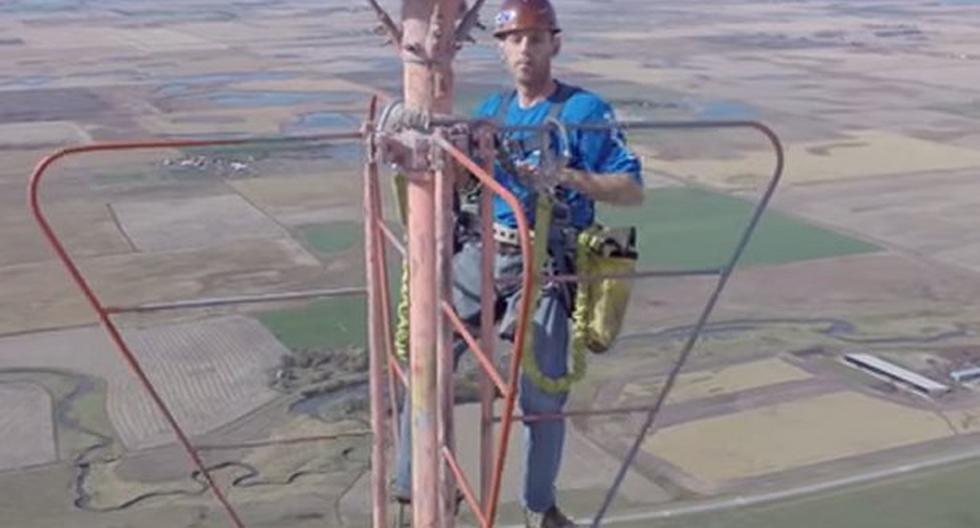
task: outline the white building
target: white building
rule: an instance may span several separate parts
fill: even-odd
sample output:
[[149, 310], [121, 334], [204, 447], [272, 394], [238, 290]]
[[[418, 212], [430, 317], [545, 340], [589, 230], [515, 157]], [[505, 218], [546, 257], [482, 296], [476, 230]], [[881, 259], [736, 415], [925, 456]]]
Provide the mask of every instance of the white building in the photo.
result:
[[845, 362], [851, 365], [874, 375], [905, 386], [925, 395], [934, 396], [948, 392], [951, 388], [903, 367], [869, 354], [861, 353], [849, 353], [844, 356]]
[[980, 367], [972, 367], [956, 370], [950, 373], [950, 377], [957, 383], [965, 383], [977, 380], [980, 376]]

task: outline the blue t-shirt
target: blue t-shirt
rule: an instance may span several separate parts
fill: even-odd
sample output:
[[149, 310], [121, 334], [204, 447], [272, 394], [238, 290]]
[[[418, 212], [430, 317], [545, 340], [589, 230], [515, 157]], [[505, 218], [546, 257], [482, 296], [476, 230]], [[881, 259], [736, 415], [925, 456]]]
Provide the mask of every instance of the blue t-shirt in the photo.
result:
[[[518, 100], [511, 92], [499, 93], [489, 96], [478, 108], [475, 114], [477, 118], [496, 118], [500, 104], [509, 103], [502, 126], [535, 126], [543, 124], [554, 104], [564, 95], [567, 99], [557, 119], [564, 124], [609, 123], [616, 121], [611, 105], [595, 94], [580, 88], [559, 84], [559, 89], [549, 98], [525, 109], [520, 107]], [[594, 131], [568, 130], [569, 167], [596, 174], [611, 173], [628, 173], [642, 185], [641, 162], [627, 147], [625, 136], [620, 129]], [[571, 225], [583, 228], [594, 222], [594, 199], [571, 189], [560, 189], [559, 194], [568, 206]], [[494, 166], [495, 178], [521, 201], [533, 226], [536, 197], [534, 190], [526, 186], [514, 175], [509, 173], [497, 162]], [[533, 132], [509, 132], [506, 136], [521, 143], [523, 152], [519, 154], [526, 160], [540, 160], [539, 140], [535, 141]], [[494, 217], [496, 222], [516, 228], [516, 220], [510, 207], [500, 196], [494, 195]], [[556, 149], [566, 141], [554, 134], [550, 143]]]

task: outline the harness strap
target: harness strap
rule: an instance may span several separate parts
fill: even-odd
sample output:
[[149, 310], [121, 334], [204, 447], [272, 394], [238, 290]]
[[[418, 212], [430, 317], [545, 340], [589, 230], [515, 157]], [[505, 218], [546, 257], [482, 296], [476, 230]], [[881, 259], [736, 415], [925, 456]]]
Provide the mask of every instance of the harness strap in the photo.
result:
[[[571, 388], [572, 384], [583, 379], [586, 373], [586, 355], [587, 349], [581, 332], [582, 324], [573, 320], [571, 334], [572, 367], [566, 375], [554, 379], [541, 372], [535, 353], [533, 325], [529, 323], [526, 327], [522, 365], [522, 372], [529, 380], [543, 391], [549, 393], [559, 393], [568, 392]], [[569, 248], [549, 248], [551, 225], [555, 219], [555, 204], [549, 196], [540, 193], [536, 199], [535, 220], [534, 253], [530, 263], [526, 263], [532, 271], [535, 281], [530, 291], [524, 293], [532, 295], [531, 306], [537, 306], [540, 294], [537, 276], [551, 252], [560, 273], [569, 273], [573, 271], [567, 268], [564, 252]], [[558, 90], [551, 100], [545, 122], [559, 119], [568, 100], [579, 90], [575, 87], [559, 83]], [[506, 121], [507, 114], [516, 96], [516, 89], [502, 94], [494, 117], [502, 126]], [[528, 150], [541, 149], [541, 135], [534, 134], [524, 140], [523, 149]], [[568, 305], [572, 304], [571, 299], [567, 299]]]
[[[522, 357], [522, 369], [525, 376], [544, 392], [555, 394], [570, 391], [572, 384], [584, 378], [587, 369], [586, 356], [587, 348], [581, 332], [582, 324], [577, 321], [573, 321], [571, 349], [572, 359], [572, 369], [566, 375], [556, 378], [549, 377], [541, 372], [535, 354], [533, 325], [529, 321], [525, 328], [524, 353]], [[530, 263], [525, 263], [532, 271], [533, 278], [531, 291], [523, 293], [532, 295], [531, 306], [536, 308], [540, 295], [537, 277], [547, 256], [547, 245], [541, 242], [546, 239], [550, 228], [552, 213], [552, 200], [547, 196], [539, 195], [536, 207], [536, 217], [534, 253]], [[532, 312], [529, 316], [534, 317]]]
[[[559, 82], [557, 84], [558, 88], [555, 94], [549, 98], [551, 104], [546, 119], [558, 119], [564, 109], [565, 105], [572, 96], [579, 91], [579, 88]], [[510, 108], [517, 95], [516, 89], [501, 91], [498, 104], [494, 114], [494, 121], [501, 125], [505, 123]]]

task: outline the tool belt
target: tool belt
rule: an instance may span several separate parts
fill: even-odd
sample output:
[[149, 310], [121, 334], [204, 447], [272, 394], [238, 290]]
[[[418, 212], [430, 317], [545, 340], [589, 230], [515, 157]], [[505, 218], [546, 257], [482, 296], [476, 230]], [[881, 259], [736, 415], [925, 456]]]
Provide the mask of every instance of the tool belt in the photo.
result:
[[[593, 225], [577, 233], [574, 243], [567, 246], [575, 251], [571, 256], [574, 269], [568, 271], [586, 279], [575, 285], [570, 285], [574, 293], [571, 301], [574, 336], [577, 345], [586, 347], [593, 353], [604, 353], [613, 346], [621, 330], [631, 295], [632, 279], [615, 277], [592, 280], [587, 277], [601, 275], [623, 275], [633, 273], [636, 269], [638, 257], [635, 227], [607, 227], [600, 224]], [[495, 223], [493, 227], [494, 238], [498, 245], [498, 252], [509, 254], [520, 253], [518, 229]], [[543, 264], [543, 273], [556, 273], [555, 255], [550, 255]]]

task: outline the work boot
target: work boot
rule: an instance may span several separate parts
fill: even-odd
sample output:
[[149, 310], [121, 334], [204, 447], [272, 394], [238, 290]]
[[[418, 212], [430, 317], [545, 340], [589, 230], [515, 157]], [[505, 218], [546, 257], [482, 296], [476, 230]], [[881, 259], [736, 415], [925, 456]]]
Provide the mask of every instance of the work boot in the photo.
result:
[[411, 528], [412, 518], [411, 498], [400, 493], [392, 489], [390, 496], [395, 510], [395, 518], [391, 528]]
[[555, 506], [553, 506], [543, 513], [534, 512], [525, 508], [524, 511], [526, 528], [576, 528], [577, 525]]
[[408, 502], [396, 501], [397, 512], [393, 528], [411, 528], [412, 518], [411, 504]]

